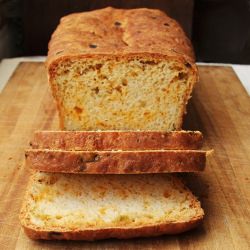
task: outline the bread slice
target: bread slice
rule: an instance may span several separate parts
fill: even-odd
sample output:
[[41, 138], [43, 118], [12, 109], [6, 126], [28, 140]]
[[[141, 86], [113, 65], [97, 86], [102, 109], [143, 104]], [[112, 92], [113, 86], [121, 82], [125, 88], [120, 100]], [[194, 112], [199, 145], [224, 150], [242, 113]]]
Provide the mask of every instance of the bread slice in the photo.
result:
[[30, 168], [41, 171], [48, 172], [76, 173], [89, 174], [122, 174], [145, 173], [185, 172], [192, 172], [201, 171], [205, 169], [207, 151], [199, 150], [156, 150], [148, 151], [150, 150], [142, 151], [72, 151], [58, 150], [36, 149], [26, 150], [25, 157], [26, 155], [26, 165]]
[[204, 213], [199, 202], [194, 196], [181, 182], [181, 181], [172, 175], [88, 175], [52, 174], [36, 172], [31, 178], [20, 216], [21, 223], [27, 235], [32, 239], [83, 240], [94, 240], [108, 238], [126, 238], [155, 236], [165, 234], [174, 234], [186, 231], [198, 225], [202, 220]]
[[49, 82], [59, 110], [61, 128], [67, 130], [159, 130], [168, 131], [181, 129], [183, 116], [194, 85], [197, 81], [198, 75], [191, 44], [178, 23], [159, 10], [148, 9], [144, 8], [128, 10], [109, 8], [87, 12], [72, 14], [62, 18], [50, 41], [47, 64]]
[[170, 132], [150, 131], [36, 131], [34, 137], [30, 144], [33, 149], [52, 149], [75, 150], [84, 150], [89, 151], [98, 150], [102, 151], [115, 150], [147, 150], [170, 149], [198, 149], [202, 147], [203, 141], [202, 133], [198, 131], [174, 131]]

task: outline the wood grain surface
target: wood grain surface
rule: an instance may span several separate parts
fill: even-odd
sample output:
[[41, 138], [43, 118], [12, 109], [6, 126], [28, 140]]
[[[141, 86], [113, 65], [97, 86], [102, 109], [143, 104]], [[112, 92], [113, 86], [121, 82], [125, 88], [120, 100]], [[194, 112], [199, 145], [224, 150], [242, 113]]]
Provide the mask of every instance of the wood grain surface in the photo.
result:
[[107, 240], [95, 242], [59, 242], [33, 241], [27, 238], [23, 232], [19, 223], [18, 216], [29, 174], [24, 165], [24, 149], [27, 148], [33, 132], [38, 129], [58, 129], [58, 120], [54, 103], [48, 87], [45, 70], [42, 63], [31, 63], [21, 63], [0, 95], [0, 157], [1, 161], [0, 168], [0, 249], [250, 249], [250, 213], [249, 209], [250, 195], [250, 101], [248, 95], [231, 68], [221, 67], [200, 67], [200, 82], [196, 87], [191, 101], [188, 106], [188, 113], [185, 119], [184, 129], [200, 129], [204, 134], [206, 148], [214, 148], [215, 152], [208, 162], [206, 170], [200, 174], [185, 174], [186, 182], [201, 201], [206, 214], [204, 222], [200, 227], [192, 231], [176, 236], [163, 236], [154, 238], [126, 240]]

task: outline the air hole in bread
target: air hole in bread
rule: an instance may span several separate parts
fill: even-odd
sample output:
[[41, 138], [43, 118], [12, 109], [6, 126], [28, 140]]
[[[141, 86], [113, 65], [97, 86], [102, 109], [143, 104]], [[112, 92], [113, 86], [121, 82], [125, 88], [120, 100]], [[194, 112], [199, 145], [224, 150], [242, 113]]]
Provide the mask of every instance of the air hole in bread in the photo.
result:
[[121, 23], [117, 21], [113, 24], [115, 24], [115, 26], [121, 26]]
[[97, 45], [93, 44], [89, 44], [89, 47], [92, 48], [97, 48]]
[[94, 161], [99, 161], [100, 159], [100, 155], [96, 154], [94, 157]]
[[56, 52], [56, 56], [57, 55], [63, 52], [63, 50], [61, 51]]
[[123, 79], [122, 81], [122, 85], [125, 86], [127, 86], [128, 83], [126, 79]]
[[183, 72], [181, 72], [178, 74], [178, 78], [181, 80], [188, 78], [187, 77], [187, 73]]
[[83, 110], [81, 110], [83, 109], [77, 106], [74, 107], [75, 112], [80, 114], [80, 112], [81, 114]]
[[102, 69], [100, 68], [104, 65], [102, 64], [96, 64], [95, 67], [97, 70]]
[[99, 89], [100, 88], [96, 87], [92, 89], [97, 95], [99, 93]]
[[151, 60], [146, 60], [148, 61], [139, 61], [143, 64], [154, 65], [157, 65], [159, 62]]

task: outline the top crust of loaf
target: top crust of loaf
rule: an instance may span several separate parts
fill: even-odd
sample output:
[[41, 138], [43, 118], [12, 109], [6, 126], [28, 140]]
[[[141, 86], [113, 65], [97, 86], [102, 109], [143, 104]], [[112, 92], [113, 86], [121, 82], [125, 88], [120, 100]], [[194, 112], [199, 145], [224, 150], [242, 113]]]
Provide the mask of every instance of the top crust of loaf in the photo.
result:
[[174, 58], [175, 60], [184, 62], [189, 67], [196, 71], [194, 63], [194, 54], [191, 44], [179, 24], [160, 10], [143, 8], [126, 10], [108, 7], [103, 9], [87, 12], [71, 14], [62, 18], [59, 25], [55, 31], [49, 44], [49, 49], [47, 63], [50, 74], [53, 74], [53, 68], [62, 60], [84, 58], [84, 57], [95, 58], [106, 56], [109, 57], [121, 57], [128, 58], [138, 56], [154, 58]]

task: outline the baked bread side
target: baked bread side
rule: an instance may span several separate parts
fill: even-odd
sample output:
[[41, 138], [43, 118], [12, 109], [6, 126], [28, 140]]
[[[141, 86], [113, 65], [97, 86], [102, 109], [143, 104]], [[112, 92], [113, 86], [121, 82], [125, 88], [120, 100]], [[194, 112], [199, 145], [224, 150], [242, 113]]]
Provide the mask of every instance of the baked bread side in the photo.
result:
[[169, 132], [151, 131], [36, 131], [30, 145], [34, 149], [51, 149], [74, 150], [78, 151], [83, 150], [89, 151], [98, 150], [102, 151], [109, 150], [142, 150], [177, 149], [201, 149], [203, 142], [203, 137], [201, 132], [197, 131], [173, 131]]
[[77, 173], [86, 174], [129, 174], [152, 173], [181, 172], [196, 172], [204, 170], [206, 163], [207, 151], [197, 150], [177, 150], [127, 151], [72, 151], [58, 150], [36, 149], [26, 150], [25, 157], [26, 155], [26, 166], [32, 169], [45, 172]]
[[204, 214], [199, 202], [193, 194], [184, 186], [180, 180], [171, 175], [109, 175], [107, 176], [95, 175], [48, 174], [36, 172], [31, 179], [20, 215], [21, 224], [29, 237], [33, 239], [82, 240], [94, 240], [108, 238], [128, 238], [154, 236], [165, 234], [174, 234], [186, 231], [198, 225], [203, 218]]
[[50, 40], [47, 64], [49, 81], [51, 85], [53, 95], [56, 99], [59, 112], [61, 128], [68, 130], [161, 130], [168, 131], [181, 129], [183, 116], [194, 85], [197, 80], [197, 69], [195, 65], [193, 51], [190, 43], [178, 23], [159, 10], [145, 9], [134, 9], [130, 10], [114, 9], [109, 7], [104, 9], [70, 15], [63, 18]]

